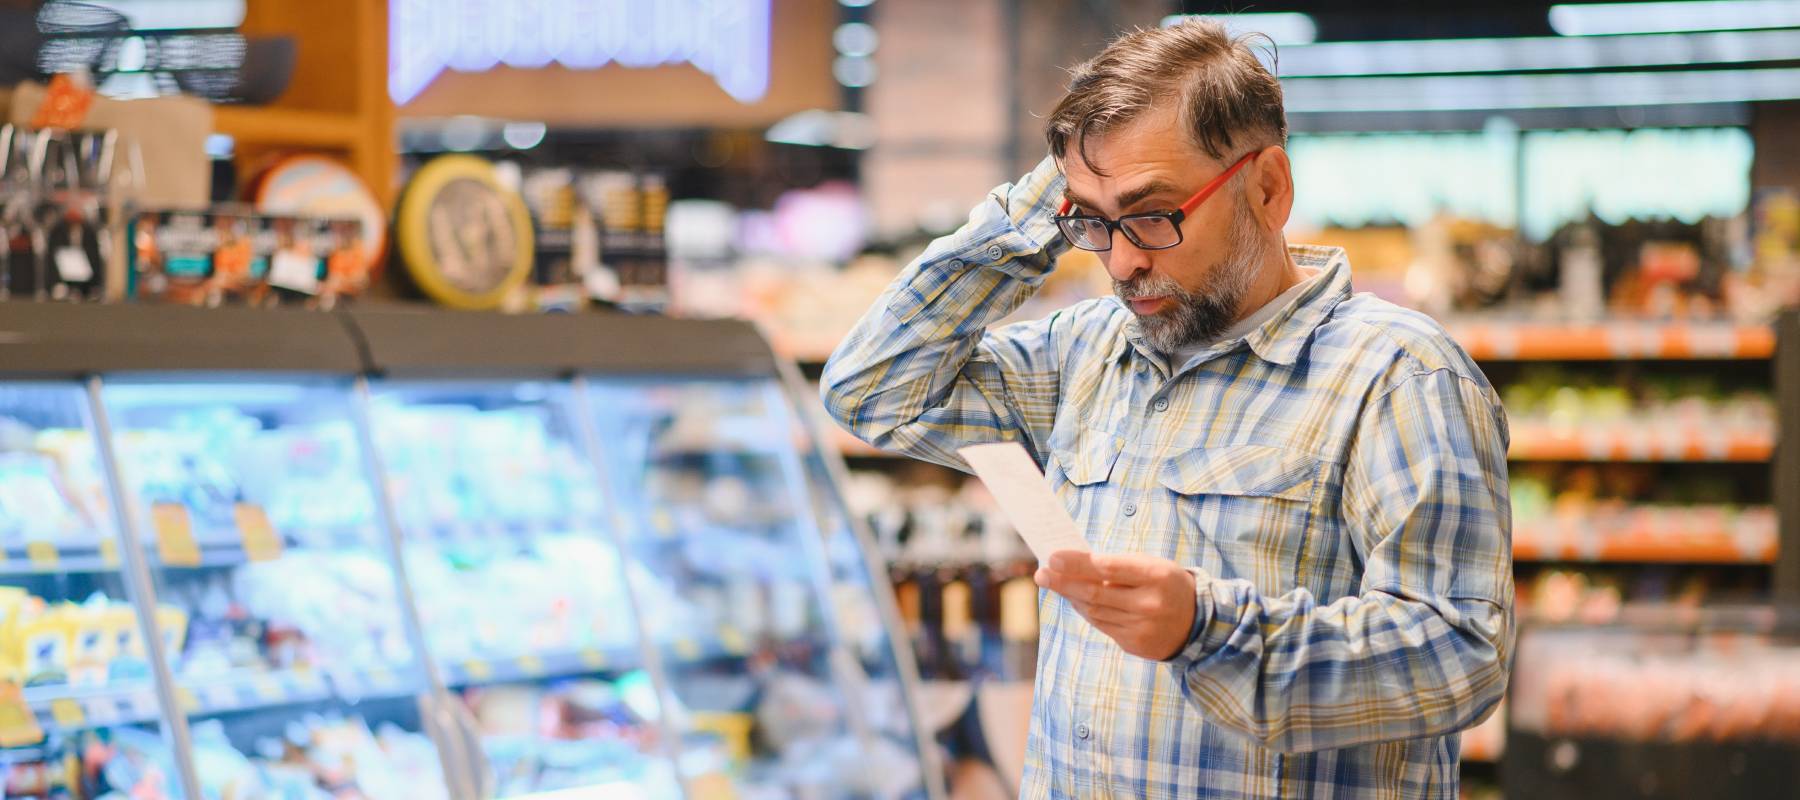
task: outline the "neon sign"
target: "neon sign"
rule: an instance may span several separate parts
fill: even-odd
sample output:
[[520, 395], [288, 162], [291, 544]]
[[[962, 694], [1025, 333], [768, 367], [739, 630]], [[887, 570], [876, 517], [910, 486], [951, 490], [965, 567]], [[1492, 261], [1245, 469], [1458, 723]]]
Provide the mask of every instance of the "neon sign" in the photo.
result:
[[686, 62], [708, 74], [732, 97], [747, 104], [761, 99], [769, 88], [770, 0], [390, 0], [389, 92], [396, 104], [404, 104], [420, 94], [445, 68], [468, 72], [486, 71], [500, 64], [522, 68], [539, 68], [555, 62], [572, 69], [595, 69], [612, 62], [633, 69]]

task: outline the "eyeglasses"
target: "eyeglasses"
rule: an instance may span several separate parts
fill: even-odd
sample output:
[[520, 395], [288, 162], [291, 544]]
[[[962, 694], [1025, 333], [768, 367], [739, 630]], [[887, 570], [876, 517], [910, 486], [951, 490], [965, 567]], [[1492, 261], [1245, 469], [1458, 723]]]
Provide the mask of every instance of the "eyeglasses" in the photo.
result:
[[1054, 219], [1060, 230], [1072, 245], [1080, 249], [1097, 252], [1110, 250], [1112, 246], [1112, 231], [1118, 229], [1136, 247], [1146, 250], [1169, 249], [1183, 242], [1181, 223], [1210, 196], [1223, 186], [1232, 176], [1263, 151], [1259, 149], [1246, 154], [1225, 171], [1210, 181], [1176, 209], [1125, 215], [1114, 220], [1098, 215], [1070, 215], [1071, 201], [1065, 199]]

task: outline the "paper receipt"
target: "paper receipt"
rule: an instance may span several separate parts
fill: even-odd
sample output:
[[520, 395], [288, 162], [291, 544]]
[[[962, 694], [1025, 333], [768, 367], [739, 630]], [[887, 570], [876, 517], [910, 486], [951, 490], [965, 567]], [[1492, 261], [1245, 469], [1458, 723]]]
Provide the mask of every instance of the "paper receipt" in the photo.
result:
[[1040, 562], [1046, 562], [1052, 553], [1059, 550], [1090, 551], [1089, 547], [1061, 501], [1051, 489], [1027, 451], [1015, 441], [969, 446], [958, 450], [972, 468]]

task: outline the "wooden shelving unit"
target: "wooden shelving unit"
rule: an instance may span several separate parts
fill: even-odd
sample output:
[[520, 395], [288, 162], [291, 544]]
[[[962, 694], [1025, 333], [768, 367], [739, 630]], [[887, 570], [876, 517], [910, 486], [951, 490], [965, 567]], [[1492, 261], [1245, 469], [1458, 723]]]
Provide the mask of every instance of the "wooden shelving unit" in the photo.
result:
[[297, 65], [288, 89], [270, 107], [222, 106], [215, 108], [215, 129], [233, 137], [241, 175], [247, 179], [267, 160], [289, 152], [319, 152], [345, 159], [386, 206], [394, 201], [398, 163], [393, 106], [387, 91], [388, 49], [388, 3], [374, 0], [259, 0], [248, 4], [242, 30], [246, 36], [292, 35], [297, 41]]

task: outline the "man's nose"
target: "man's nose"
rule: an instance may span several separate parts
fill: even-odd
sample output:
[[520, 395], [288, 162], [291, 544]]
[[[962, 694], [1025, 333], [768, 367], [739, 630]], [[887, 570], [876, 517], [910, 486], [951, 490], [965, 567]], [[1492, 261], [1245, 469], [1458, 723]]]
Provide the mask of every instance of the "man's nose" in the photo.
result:
[[1133, 244], [1123, 232], [1114, 230], [1112, 234], [1112, 246], [1107, 255], [1105, 266], [1110, 276], [1116, 281], [1125, 282], [1148, 270], [1152, 264], [1149, 253]]

